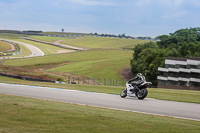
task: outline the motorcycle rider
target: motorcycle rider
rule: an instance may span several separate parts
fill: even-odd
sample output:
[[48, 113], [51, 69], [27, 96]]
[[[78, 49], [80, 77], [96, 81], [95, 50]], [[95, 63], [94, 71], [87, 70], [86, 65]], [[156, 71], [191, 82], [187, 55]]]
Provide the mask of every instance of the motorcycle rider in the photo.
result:
[[138, 85], [142, 84], [142, 83], [146, 82], [146, 80], [144, 76], [140, 73], [139, 73], [136, 75], [137, 76], [128, 81], [129, 85], [132, 81], [137, 81], [133, 83], [132, 82], [132, 86], [134, 87], [134, 89], [130, 91], [132, 91], [136, 89]]

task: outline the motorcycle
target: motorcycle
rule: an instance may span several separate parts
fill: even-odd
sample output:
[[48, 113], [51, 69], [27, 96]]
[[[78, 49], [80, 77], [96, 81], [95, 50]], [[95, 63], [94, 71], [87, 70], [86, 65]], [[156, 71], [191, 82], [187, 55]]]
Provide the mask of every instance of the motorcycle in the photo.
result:
[[121, 97], [124, 98], [127, 96], [135, 96], [139, 99], [141, 100], [145, 98], [147, 96], [148, 92], [147, 88], [151, 86], [153, 84], [150, 82], [145, 82], [139, 85], [134, 84], [130, 83], [127, 82], [126, 84], [126, 88], [123, 89], [120, 94]]

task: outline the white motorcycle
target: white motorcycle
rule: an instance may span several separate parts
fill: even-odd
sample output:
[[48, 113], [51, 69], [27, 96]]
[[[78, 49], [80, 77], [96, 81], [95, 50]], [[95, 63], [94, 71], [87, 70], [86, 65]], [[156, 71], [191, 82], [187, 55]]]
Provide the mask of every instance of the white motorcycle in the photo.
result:
[[125, 87], [121, 92], [120, 96], [123, 98], [127, 97], [125, 96], [131, 96], [129, 97], [134, 96], [135, 96], [139, 99], [141, 100], [145, 98], [146, 97], [148, 93], [147, 88], [151, 86], [153, 84], [150, 82], [145, 82], [139, 85], [132, 86], [134, 85], [132, 83], [128, 83], [127, 81], [126, 85], [126, 89]]

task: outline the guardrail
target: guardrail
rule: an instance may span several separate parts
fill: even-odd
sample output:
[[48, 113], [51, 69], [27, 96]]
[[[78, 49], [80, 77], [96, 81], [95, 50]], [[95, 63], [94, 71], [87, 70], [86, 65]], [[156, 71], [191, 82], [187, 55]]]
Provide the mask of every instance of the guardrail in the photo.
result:
[[70, 77], [69, 75], [67, 82], [69, 84], [81, 84], [85, 85], [83, 84], [88, 85], [99, 85], [114, 86], [124, 86], [126, 82], [124, 79], [115, 79], [109, 78], [111, 79], [101, 78], [97, 78], [81, 77]]
[[75, 84], [92, 85], [98, 85], [115, 86], [124, 86], [126, 82], [125, 80], [109, 79], [102, 79], [104, 80], [100, 79], [91, 78], [87, 78], [83, 77], [83, 78], [78, 77], [80, 78], [68, 77], [68, 78], [67, 82], [57, 81], [50, 80], [46, 80], [35, 78], [28, 77], [24, 76], [18, 76], [4, 73], [0, 73], [0, 76], [3, 76], [13, 78], [24, 80], [32, 81], [47, 82], [53, 83], [66, 84]]
[[22, 37], [22, 39], [28, 40], [41, 43], [47, 44], [58, 47], [68, 49], [77, 50], [81, 50], [78, 48], [74, 48], [63, 45], [59, 44], [61, 45], [52, 43], [39, 40], [29, 38], [25, 37]]
[[0, 56], [9, 56], [16, 55], [21, 53], [21, 49], [19, 45], [17, 43], [11, 42], [4, 40], [0, 40], [0, 41], [5, 42], [14, 46], [15, 48], [15, 50], [9, 51], [4, 51], [0, 52], [3, 54], [1, 55]]
[[158, 39], [150, 38], [152, 39], [148, 38], [142, 38], [138, 37], [124, 36], [109, 35], [90, 35], [92, 34], [84, 35], [69, 35], [71, 34], [67, 35], [51, 35], [45, 34], [42, 36], [56, 37], [82, 37], [87, 36], [96, 37], [100, 37], [113, 38], [128, 39], [137, 39], [141, 40], [156, 41], [161, 41]]
[[55, 83], [55, 81], [50, 80], [46, 80], [33, 78], [22, 76], [11, 75], [11, 74], [0, 73], [0, 76], [3, 76], [13, 78], [25, 80], [34, 81], [46, 82], [50, 82]]

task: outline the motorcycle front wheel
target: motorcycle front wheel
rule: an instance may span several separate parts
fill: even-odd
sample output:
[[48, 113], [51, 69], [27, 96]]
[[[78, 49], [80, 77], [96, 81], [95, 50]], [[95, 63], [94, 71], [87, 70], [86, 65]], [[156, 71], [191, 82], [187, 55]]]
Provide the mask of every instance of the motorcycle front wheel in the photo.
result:
[[138, 90], [136, 93], [137, 98], [141, 100], [145, 98], [147, 96], [148, 92], [146, 88], [141, 88], [143, 89]]
[[127, 89], [125, 88], [121, 91], [120, 95], [123, 99], [124, 98], [127, 96]]

